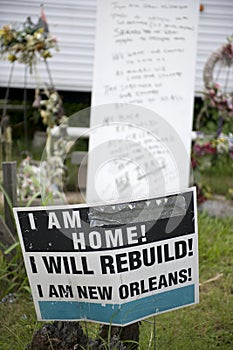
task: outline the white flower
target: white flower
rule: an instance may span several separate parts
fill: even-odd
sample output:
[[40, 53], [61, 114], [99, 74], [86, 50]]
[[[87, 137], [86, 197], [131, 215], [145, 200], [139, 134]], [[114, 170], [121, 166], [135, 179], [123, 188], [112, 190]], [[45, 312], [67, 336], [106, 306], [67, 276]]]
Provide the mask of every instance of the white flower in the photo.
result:
[[37, 32], [35, 36], [37, 40], [42, 40], [43, 38], [43, 37], [42, 33], [38, 32]]

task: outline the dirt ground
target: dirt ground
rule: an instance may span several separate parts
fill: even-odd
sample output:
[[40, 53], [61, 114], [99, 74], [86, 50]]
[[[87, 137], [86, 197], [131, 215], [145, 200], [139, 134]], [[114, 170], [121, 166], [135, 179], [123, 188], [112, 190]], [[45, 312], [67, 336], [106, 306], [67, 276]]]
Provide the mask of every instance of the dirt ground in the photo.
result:
[[212, 200], [208, 200], [201, 204], [198, 208], [201, 211], [206, 211], [210, 216], [215, 217], [232, 217], [233, 215], [233, 201], [227, 200], [222, 196], [219, 196], [215, 195]]

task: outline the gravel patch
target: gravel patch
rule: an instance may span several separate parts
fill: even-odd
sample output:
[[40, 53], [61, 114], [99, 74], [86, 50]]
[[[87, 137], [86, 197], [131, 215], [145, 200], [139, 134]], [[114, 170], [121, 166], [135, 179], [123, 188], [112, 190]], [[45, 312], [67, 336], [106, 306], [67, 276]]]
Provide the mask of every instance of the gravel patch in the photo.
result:
[[210, 216], [215, 217], [219, 217], [224, 218], [229, 217], [233, 217], [233, 201], [227, 200], [224, 197], [220, 196], [214, 196], [212, 200], [208, 200], [199, 205], [198, 206], [198, 210], [202, 212], [207, 212]]

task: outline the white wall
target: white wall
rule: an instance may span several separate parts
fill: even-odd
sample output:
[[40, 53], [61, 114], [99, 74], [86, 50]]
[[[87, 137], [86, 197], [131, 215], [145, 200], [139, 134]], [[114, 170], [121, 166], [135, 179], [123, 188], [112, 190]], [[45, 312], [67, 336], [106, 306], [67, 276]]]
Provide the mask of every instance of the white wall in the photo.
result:
[[[53, 57], [48, 61], [52, 74], [55, 85], [58, 90], [77, 91], [91, 91], [92, 81], [94, 46], [96, 5], [96, 0], [44, 0], [45, 13], [48, 21], [51, 34], [57, 37], [60, 51], [54, 53]], [[203, 90], [202, 74], [204, 65], [210, 54], [226, 42], [226, 36], [233, 34], [233, 0], [204, 0], [200, 2], [204, 5], [204, 11], [200, 12], [196, 74], [196, 92]], [[19, 25], [24, 22], [27, 16], [31, 16], [33, 21], [37, 22], [40, 12], [40, 3], [36, 0], [0, 0], [0, 26], [7, 24]], [[24, 67], [16, 63], [11, 87], [24, 87]], [[7, 61], [0, 60], [0, 86], [6, 87], [8, 83], [10, 68], [10, 63]], [[44, 64], [38, 70], [40, 73], [41, 81], [49, 81]], [[28, 77], [27, 87], [35, 87], [35, 79], [32, 77]], [[229, 82], [229, 89], [233, 92], [233, 72]]]
[[[91, 89], [94, 46], [95, 20], [95, 0], [44, 0], [44, 8], [51, 34], [58, 38], [59, 52], [54, 52], [52, 59], [47, 59], [52, 74], [55, 86], [58, 90], [83, 91], [90, 91]], [[27, 16], [31, 16], [32, 22], [37, 22], [40, 12], [40, 3], [36, 0], [0, 0], [0, 26], [11, 23], [14, 25], [19, 25], [24, 22]], [[12, 86], [17, 87], [24, 87], [24, 68], [21, 64], [15, 63]], [[10, 62], [0, 60], [0, 86], [7, 86], [10, 69]], [[42, 82], [49, 79], [44, 63], [38, 70], [40, 73]], [[28, 87], [33, 87], [36, 85], [32, 76], [28, 81]]]
[[[200, 12], [199, 23], [199, 29], [198, 40], [197, 53], [196, 76], [196, 91], [199, 91], [203, 89], [203, 85], [202, 76], [204, 65], [210, 54], [217, 49], [227, 42], [226, 37], [233, 34], [233, 0], [199, 0], [204, 6], [204, 11]], [[228, 89], [229, 91], [233, 91], [233, 68], [232, 66], [231, 75], [229, 80]], [[219, 82], [224, 86], [224, 80], [225, 78], [223, 70], [221, 75], [220, 73], [220, 78]]]

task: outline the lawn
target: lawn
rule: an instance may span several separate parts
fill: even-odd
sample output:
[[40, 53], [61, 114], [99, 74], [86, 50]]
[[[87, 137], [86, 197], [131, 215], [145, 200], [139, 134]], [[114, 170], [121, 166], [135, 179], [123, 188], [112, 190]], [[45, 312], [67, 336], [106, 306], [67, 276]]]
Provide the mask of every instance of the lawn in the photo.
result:
[[[156, 349], [165, 350], [209, 350], [213, 349], [226, 350], [233, 350], [233, 319], [232, 315], [233, 303], [233, 218], [218, 219], [209, 217], [206, 213], [199, 213], [199, 225], [200, 303], [193, 306], [169, 312], [141, 322], [140, 331], [140, 350]], [[31, 338], [35, 329], [40, 328], [42, 324], [36, 320], [33, 303], [28, 289], [19, 248], [17, 260], [11, 260], [13, 273], [6, 276], [6, 262], [2, 255], [0, 261], [0, 298], [4, 298], [0, 304], [0, 316], [1, 320], [0, 331], [0, 350], [24, 350]], [[14, 279], [14, 287], [10, 291], [14, 295], [9, 295], [9, 279]], [[156, 328], [156, 348], [154, 344], [154, 332]], [[93, 327], [88, 323], [87, 328], [93, 331]]]

